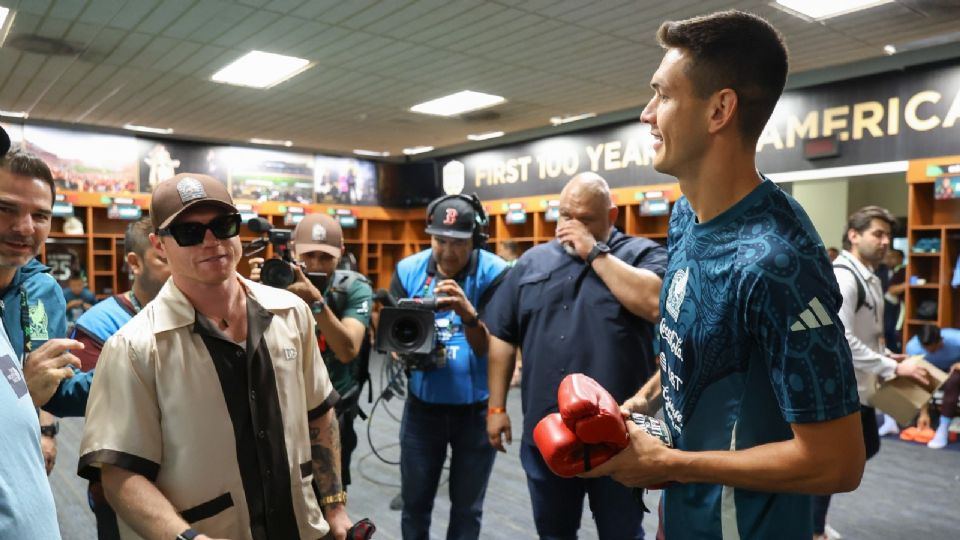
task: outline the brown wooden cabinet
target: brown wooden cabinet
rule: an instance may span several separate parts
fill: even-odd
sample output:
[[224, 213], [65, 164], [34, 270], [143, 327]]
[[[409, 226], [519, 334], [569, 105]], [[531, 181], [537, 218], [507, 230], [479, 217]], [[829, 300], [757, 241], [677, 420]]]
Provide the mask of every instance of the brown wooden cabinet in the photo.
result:
[[[960, 155], [911, 161], [907, 171], [908, 193], [908, 229], [909, 261], [907, 268], [908, 285], [905, 296], [904, 344], [925, 324], [934, 323], [941, 327], [960, 327], [960, 290], [954, 289], [950, 283], [960, 252], [960, 199], [936, 199], [934, 193], [938, 176], [927, 176], [933, 171], [931, 167], [952, 163], [960, 163]], [[935, 318], [922, 318], [921, 305], [929, 305], [935, 301], [937, 306]]]
[[[43, 262], [82, 268], [87, 274], [89, 287], [100, 299], [130, 289], [130, 281], [125, 262], [124, 234], [130, 221], [110, 219], [107, 214], [108, 201], [101, 194], [81, 193], [66, 193], [67, 198], [74, 206], [74, 214], [85, 227], [82, 235], [63, 234], [63, 218], [53, 218], [49, 239], [39, 254]], [[314, 205], [300, 205], [308, 212], [326, 212], [347, 209], [356, 219], [356, 227], [344, 228], [344, 246], [356, 259], [360, 272], [368, 276], [375, 288], [388, 288], [397, 264], [401, 259], [430, 247], [430, 238], [425, 232], [425, 209], [389, 209], [377, 207]], [[518, 241], [521, 251], [554, 238], [557, 223], [547, 220], [548, 202], [558, 199], [558, 194], [484, 202], [490, 217], [488, 248], [495, 251], [499, 243], [508, 239]], [[617, 225], [628, 234], [645, 236], [665, 242], [669, 216], [642, 216], [637, 198], [637, 192], [662, 191], [665, 198], [673, 202], [680, 193], [676, 184], [661, 186], [646, 186], [613, 190], [620, 209]], [[254, 205], [258, 214], [269, 219], [274, 227], [291, 229], [295, 226], [285, 224], [285, 204], [268, 202]], [[506, 214], [511, 205], [524, 207], [527, 220], [523, 223], [507, 223]], [[239, 234], [244, 245], [260, 236], [244, 225]], [[250, 275], [247, 257], [240, 260], [238, 271], [244, 275]], [[149, 195], [139, 195], [135, 199], [147, 214]], [[271, 257], [274, 251], [269, 247], [257, 256]], [[55, 268], [55, 274], [66, 268]]]

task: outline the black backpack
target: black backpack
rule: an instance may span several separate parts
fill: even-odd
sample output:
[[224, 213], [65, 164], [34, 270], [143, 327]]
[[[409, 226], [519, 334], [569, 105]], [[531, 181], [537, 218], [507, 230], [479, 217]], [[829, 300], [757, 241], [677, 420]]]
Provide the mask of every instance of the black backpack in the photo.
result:
[[865, 285], [859, 273], [853, 268], [844, 264], [834, 262], [832, 267], [836, 268], [843, 269], [849, 272], [854, 276], [857, 287], [857, 303], [855, 312], [858, 312], [866, 303], [866, 290]]
[[[330, 286], [330, 306], [337, 318], [341, 318], [343, 313], [347, 306], [349, 291], [358, 280], [369, 285], [370, 281], [360, 273], [349, 270], [337, 269], [334, 274], [333, 281]], [[360, 350], [357, 356], [350, 364], [352, 368], [352, 375], [356, 383], [356, 394], [358, 397], [365, 384], [368, 389], [368, 403], [372, 403], [372, 385], [370, 381], [369, 363], [371, 350], [369, 335], [370, 329], [369, 327], [362, 341]], [[361, 411], [358, 412], [364, 420], [367, 416]], [[370, 308], [372, 309], [372, 299]]]

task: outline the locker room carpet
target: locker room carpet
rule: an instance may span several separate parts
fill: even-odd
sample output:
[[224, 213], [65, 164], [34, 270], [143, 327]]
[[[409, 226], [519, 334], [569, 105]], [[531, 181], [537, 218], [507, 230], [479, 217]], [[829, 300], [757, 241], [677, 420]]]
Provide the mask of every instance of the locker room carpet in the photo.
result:
[[[880, 453], [868, 463], [861, 486], [856, 492], [835, 496], [827, 521], [847, 539], [872, 539], [946, 538], [955, 536], [960, 520], [955, 511], [960, 507], [960, 451], [936, 451], [890, 437], [883, 437]], [[348, 510], [352, 518], [370, 517], [379, 528], [374, 538], [384, 540], [400, 539], [400, 512], [388, 509], [390, 502], [399, 491], [399, 467], [382, 463], [372, 454], [366, 435], [367, 423], [358, 419], [356, 427], [360, 441], [353, 462], [353, 484], [350, 488]], [[485, 502], [481, 538], [495, 540], [536, 538], [525, 480], [518, 458], [518, 440], [505, 453], [498, 455]], [[58, 462], [51, 479], [57, 504], [63, 540], [96, 540], [95, 523], [86, 501], [86, 482], [75, 475], [78, 446], [82, 428], [82, 419], [66, 419], [61, 422]], [[397, 398], [377, 407], [371, 426], [371, 437], [379, 453], [392, 462], [399, 458], [398, 435], [402, 402]], [[444, 538], [448, 520], [449, 506], [444, 475], [434, 507], [432, 538]], [[519, 437], [520, 414], [519, 389], [512, 389], [508, 403], [515, 435]], [[596, 540], [597, 534], [589, 510], [585, 506], [580, 538]], [[375, 390], [382, 387], [380, 380], [382, 360], [375, 355], [370, 361]], [[653, 538], [657, 518], [649, 514], [644, 520], [648, 538]], [[648, 507], [655, 509], [659, 491], [645, 496]], [[365, 411], [370, 412], [365, 393], [362, 403]]]

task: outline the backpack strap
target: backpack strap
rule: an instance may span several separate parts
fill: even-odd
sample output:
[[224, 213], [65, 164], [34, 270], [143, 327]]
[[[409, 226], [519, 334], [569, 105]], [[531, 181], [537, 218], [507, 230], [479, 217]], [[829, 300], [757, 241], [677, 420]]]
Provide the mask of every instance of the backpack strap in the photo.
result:
[[337, 269], [333, 276], [333, 281], [330, 287], [331, 301], [330, 305], [338, 319], [340, 318], [347, 306], [349, 291], [358, 279], [370, 285], [369, 280], [363, 275], [355, 271]]
[[857, 287], [857, 303], [855, 312], [857, 312], [866, 304], [866, 290], [862, 279], [856, 270], [844, 264], [834, 263], [833, 266], [836, 269], [843, 269], [849, 272], [854, 276]]

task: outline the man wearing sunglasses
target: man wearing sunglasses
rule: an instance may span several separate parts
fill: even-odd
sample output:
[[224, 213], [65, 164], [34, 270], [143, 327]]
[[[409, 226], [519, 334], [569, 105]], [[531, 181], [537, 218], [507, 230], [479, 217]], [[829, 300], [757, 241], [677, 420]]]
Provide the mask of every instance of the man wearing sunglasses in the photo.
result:
[[117, 511], [122, 538], [315, 539], [330, 532], [340, 540], [350, 527], [340, 477], [339, 435], [333, 407], [339, 398], [329, 379], [314, 337], [315, 323], [309, 307], [293, 294], [245, 280], [235, 270], [241, 253], [239, 216], [225, 185], [207, 175], [179, 174], [159, 184], [154, 190], [149, 213], [157, 233], [149, 235], [153, 248], [168, 261], [171, 277], [152, 302], [107, 341], [99, 359], [89, 403], [79, 466], [80, 475], [90, 479], [100, 470], [106, 498]]

